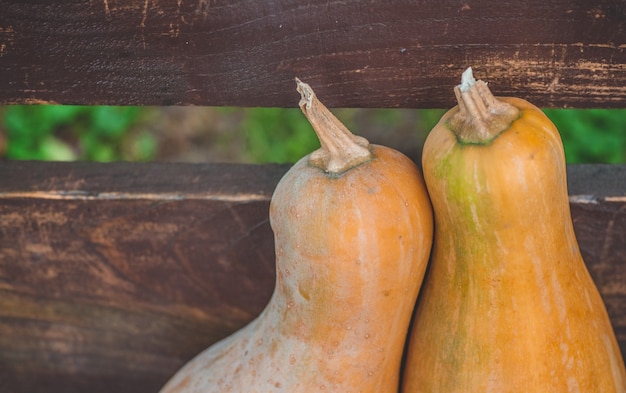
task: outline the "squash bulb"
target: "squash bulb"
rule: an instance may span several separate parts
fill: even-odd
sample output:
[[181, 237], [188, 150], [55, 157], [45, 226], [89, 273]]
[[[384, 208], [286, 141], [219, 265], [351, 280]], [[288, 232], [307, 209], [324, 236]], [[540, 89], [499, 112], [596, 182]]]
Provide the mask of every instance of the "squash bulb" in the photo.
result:
[[475, 81], [469, 68], [455, 91], [459, 105], [446, 113], [428, 136], [423, 151], [423, 172], [434, 210], [435, 230], [433, 253], [417, 306], [410, 336], [402, 393], [433, 392], [459, 393], [492, 392], [626, 392], [626, 380], [623, 361], [604, 304], [585, 266], [576, 241], [569, 208], [564, 153], [558, 130], [540, 110], [526, 101], [515, 98], [495, 98], [483, 81]]
[[272, 197], [270, 208], [270, 222], [275, 235], [276, 265], [277, 274], [275, 290], [267, 306], [257, 318], [237, 332], [210, 347], [188, 363], [162, 389], [161, 393], [290, 392], [359, 392], [396, 393], [399, 387], [399, 370], [410, 319], [426, 266], [432, 241], [432, 212], [422, 176], [412, 161], [393, 149], [369, 144], [365, 139], [352, 135], [318, 100], [309, 86], [298, 80], [298, 88], [302, 95], [301, 107], [321, 140], [321, 148], [297, 162], [281, 179]]

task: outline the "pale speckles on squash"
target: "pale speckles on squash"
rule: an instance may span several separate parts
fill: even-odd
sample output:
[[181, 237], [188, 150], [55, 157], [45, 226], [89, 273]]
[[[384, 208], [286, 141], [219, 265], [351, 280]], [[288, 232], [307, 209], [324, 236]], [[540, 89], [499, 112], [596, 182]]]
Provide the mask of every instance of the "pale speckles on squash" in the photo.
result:
[[556, 269], [551, 271], [550, 278], [550, 283], [549, 287], [552, 293], [550, 297], [554, 300], [556, 314], [560, 323], [564, 324], [569, 313], [571, 307], [568, 303], [568, 299], [565, 298], [565, 294], [570, 294], [570, 288], [564, 288], [561, 282], [561, 277]]
[[602, 341], [604, 345], [606, 352], [609, 357], [609, 361], [613, 378], [615, 390], [617, 392], [624, 392], [624, 386], [626, 385], [626, 381], [624, 381], [624, 376], [622, 368], [622, 359], [618, 359], [614, 351], [612, 350], [616, 345], [615, 341], [615, 337], [606, 334], [602, 336]]
[[526, 237], [523, 243], [524, 249], [528, 256], [528, 261], [533, 265], [533, 271], [536, 282], [536, 287], [539, 298], [538, 300], [543, 308], [545, 314], [548, 315], [552, 313], [552, 305], [550, 299], [550, 295], [548, 287], [545, 285], [546, 279], [542, 264], [545, 262], [537, 255], [537, 251], [534, 246], [533, 237]]

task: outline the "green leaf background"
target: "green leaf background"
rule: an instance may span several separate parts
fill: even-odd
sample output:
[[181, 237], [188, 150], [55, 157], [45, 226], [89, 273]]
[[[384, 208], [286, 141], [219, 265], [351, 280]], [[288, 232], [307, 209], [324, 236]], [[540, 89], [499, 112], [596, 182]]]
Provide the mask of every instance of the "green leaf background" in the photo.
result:
[[[159, 137], [152, 130], [150, 124], [158, 108], [137, 107], [47, 105], [17, 105], [0, 108], [0, 157], [4, 159], [21, 160], [55, 160], [66, 161], [79, 160], [104, 162], [117, 161], [150, 161], [159, 159], [158, 153], [161, 147]], [[239, 152], [241, 161], [263, 163], [273, 162], [284, 163], [294, 162], [320, 146], [309, 124], [298, 108], [211, 108], [221, 117], [235, 116], [240, 119], [228, 133], [237, 136], [244, 141]], [[565, 109], [545, 109], [546, 113], [560, 131], [568, 163], [626, 163], [626, 110], [594, 109], [583, 110]], [[369, 110], [368, 122], [386, 132], [396, 129], [403, 120], [400, 110], [388, 109]], [[416, 117], [415, 131], [421, 141], [443, 114], [444, 110], [415, 110]], [[357, 133], [357, 109], [339, 109], [334, 111], [347, 127]], [[232, 135], [229, 139], [215, 140], [216, 146], [232, 143]]]

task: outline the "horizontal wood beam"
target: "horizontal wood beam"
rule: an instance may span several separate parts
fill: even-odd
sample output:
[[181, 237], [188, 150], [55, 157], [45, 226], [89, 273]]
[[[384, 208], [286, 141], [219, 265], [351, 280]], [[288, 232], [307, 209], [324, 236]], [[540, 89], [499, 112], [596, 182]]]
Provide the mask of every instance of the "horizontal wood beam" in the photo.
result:
[[[274, 187], [289, 167], [283, 165], [129, 164], [5, 162], [0, 165], [0, 341], [0, 390], [15, 393], [43, 392], [49, 393], [108, 392], [129, 393], [157, 391], [170, 375], [195, 354], [244, 325], [261, 311], [272, 293], [275, 275], [273, 237], [268, 220], [269, 203]], [[587, 265], [605, 301], [623, 351], [626, 343], [626, 165], [580, 165], [568, 167], [570, 199], [576, 233]]]
[[541, 107], [626, 107], [626, 0], [576, 1], [512, 0], [442, 1], [338, 1], [313, 2], [300, 0], [181, 0], [177, 1], [85, 0], [0, 0], [0, 104], [40, 103], [138, 105], [176, 105], [297, 106], [298, 97], [292, 80], [297, 76], [310, 83], [331, 107], [450, 107], [453, 103], [452, 89], [464, 68], [474, 66], [476, 76], [488, 81], [496, 94], [523, 97]]

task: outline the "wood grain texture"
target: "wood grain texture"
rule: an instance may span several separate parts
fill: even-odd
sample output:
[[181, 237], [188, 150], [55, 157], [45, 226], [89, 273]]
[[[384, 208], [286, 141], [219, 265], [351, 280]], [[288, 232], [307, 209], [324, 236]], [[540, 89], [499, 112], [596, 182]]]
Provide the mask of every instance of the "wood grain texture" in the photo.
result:
[[621, 201], [594, 203], [574, 203], [572, 207], [575, 229], [581, 252], [593, 278], [600, 291], [612, 321], [615, 332], [618, 338], [622, 354], [626, 356], [626, 198], [622, 198]]
[[0, 392], [153, 392], [193, 354], [241, 326], [258, 314], [269, 299], [274, 283], [273, 239], [268, 220], [269, 199], [275, 185], [286, 169], [280, 166], [165, 165], [91, 164], [50, 164], [7, 162], [0, 165], [0, 362]]
[[450, 107], [453, 103], [452, 89], [467, 66], [474, 66], [476, 76], [487, 80], [497, 95], [516, 95], [544, 107], [626, 107], [626, 0], [575, 1], [447, 0], [406, 1], [394, 0], [313, 2], [300, 0], [180, 0], [174, 1], [88, 0], [0, 0], [0, 103], [25, 103], [179, 105], [296, 106], [299, 97], [292, 82], [296, 75], [311, 84], [329, 107]]
[[[276, 185], [288, 166], [161, 164], [116, 164], [4, 162], [0, 165], [0, 341], [0, 391], [14, 393], [155, 392], [171, 374], [195, 354], [244, 325], [261, 311], [271, 295], [275, 275], [273, 237], [268, 220], [269, 201]], [[626, 166], [608, 165], [568, 166], [572, 213], [582, 253], [607, 305], [623, 351], [626, 346]]]

